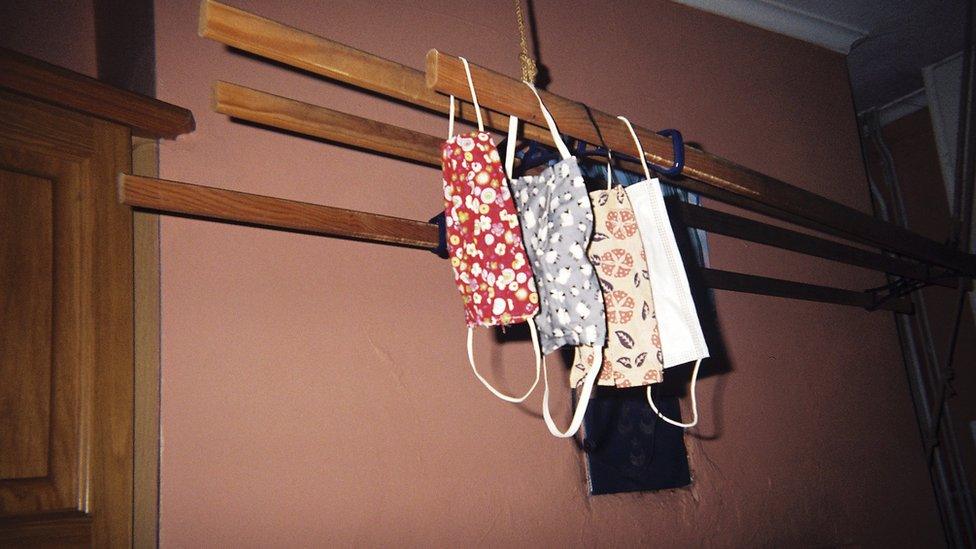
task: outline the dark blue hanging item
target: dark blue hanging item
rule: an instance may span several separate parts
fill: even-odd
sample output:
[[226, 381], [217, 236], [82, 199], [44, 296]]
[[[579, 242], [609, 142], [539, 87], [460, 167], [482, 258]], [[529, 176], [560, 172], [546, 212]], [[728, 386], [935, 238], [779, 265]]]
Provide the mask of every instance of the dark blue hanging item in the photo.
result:
[[[691, 484], [686, 450], [683, 443], [683, 430], [660, 420], [648, 406], [643, 388], [600, 390], [591, 401], [585, 420], [585, 438], [583, 444], [587, 459], [590, 493], [594, 495], [679, 488]], [[655, 395], [655, 400], [661, 412], [669, 417], [681, 416], [677, 398], [672, 396], [663, 397]]]

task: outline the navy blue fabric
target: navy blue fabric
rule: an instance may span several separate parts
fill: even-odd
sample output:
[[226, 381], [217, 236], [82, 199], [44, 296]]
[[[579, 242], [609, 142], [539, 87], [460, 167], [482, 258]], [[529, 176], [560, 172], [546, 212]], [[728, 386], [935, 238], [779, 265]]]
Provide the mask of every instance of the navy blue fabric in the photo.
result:
[[[657, 417], [647, 403], [645, 389], [641, 387], [628, 389], [600, 389], [590, 403], [584, 420], [585, 432], [584, 447], [588, 463], [590, 491], [593, 495], [678, 488], [689, 485], [691, 481], [686, 452], [683, 442], [683, 429], [669, 424]], [[675, 419], [681, 417], [677, 397], [655, 395], [655, 402], [662, 414]]]

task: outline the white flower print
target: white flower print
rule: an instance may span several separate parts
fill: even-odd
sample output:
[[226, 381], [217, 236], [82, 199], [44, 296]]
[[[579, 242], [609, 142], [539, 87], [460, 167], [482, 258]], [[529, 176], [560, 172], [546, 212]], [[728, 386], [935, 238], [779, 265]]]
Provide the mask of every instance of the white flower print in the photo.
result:
[[497, 198], [497, 194], [495, 190], [489, 187], [482, 190], [481, 199], [482, 203], [489, 204], [494, 202]]
[[457, 144], [463, 151], [468, 152], [474, 149], [475, 143], [473, 139], [469, 137], [458, 137], [456, 141]]
[[585, 320], [590, 314], [590, 310], [588, 306], [582, 302], [578, 302], [575, 308], [575, 313]]
[[490, 217], [486, 216], [480, 216], [475, 222], [474, 226], [475, 234], [478, 234], [482, 232], [486, 232], [491, 229], [492, 221]]
[[574, 259], [579, 260], [583, 258], [584, 252], [582, 248], [578, 242], [574, 242], [569, 250], [570, 254]]
[[565, 267], [560, 269], [557, 277], [556, 282], [563, 285], [569, 281], [571, 274], [571, 268]]
[[565, 325], [569, 324], [571, 319], [568, 311], [564, 308], [558, 308], [556, 312], [556, 317], [559, 323]]

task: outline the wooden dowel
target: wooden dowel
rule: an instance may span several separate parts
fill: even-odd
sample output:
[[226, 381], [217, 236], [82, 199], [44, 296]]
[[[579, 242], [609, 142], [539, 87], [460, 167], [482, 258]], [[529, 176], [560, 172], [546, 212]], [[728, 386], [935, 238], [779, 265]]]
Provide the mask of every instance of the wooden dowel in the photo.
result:
[[[840, 229], [849, 239], [860, 241], [914, 258], [954, 269], [972, 276], [976, 275], [976, 257], [960, 252], [897, 226], [880, 221], [860, 211], [694, 148], [686, 148], [684, 175], [741, 196], [752, 199], [818, 224]], [[637, 148], [625, 125], [611, 115], [550, 93], [542, 92], [544, 101], [559, 125], [561, 132], [591, 143], [606, 143], [612, 150], [639, 157]], [[537, 100], [524, 83], [496, 72], [471, 64], [472, 78], [478, 83], [479, 102], [488, 108], [538, 124], [544, 123]], [[427, 86], [441, 93], [469, 99], [468, 83], [463, 65], [457, 57], [432, 50], [427, 55]], [[671, 165], [671, 140], [634, 125], [650, 161], [662, 165]]]
[[437, 248], [439, 241], [437, 226], [429, 223], [370, 213], [319, 205], [146, 177], [122, 174], [119, 178], [119, 202], [134, 207], [230, 222], [249, 224], [276, 229], [282, 229], [425, 249]]
[[249, 121], [320, 138], [438, 167], [441, 163], [440, 146], [444, 140], [430, 135], [275, 95], [227, 82], [215, 82], [213, 90], [214, 111]]
[[[430, 135], [278, 96], [231, 83], [217, 82], [214, 86], [214, 109], [218, 112], [245, 120], [354, 146], [400, 158], [418, 161], [436, 167], [440, 167], [439, 147], [443, 140]], [[926, 279], [929, 274], [925, 266], [911, 262], [856, 248], [732, 215], [691, 205], [682, 205], [676, 213], [681, 216], [686, 225], [717, 233], [758, 242], [833, 260], [921, 280]], [[954, 278], [936, 279], [937, 284], [955, 288], [958, 281]]]
[[[448, 111], [448, 98], [427, 89], [422, 72], [322, 37], [317, 36], [212, 0], [204, 0], [201, 6], [199, 31], [201, 36], [320, 75], [443, 113]], [[764, 203], [762, 193], [753, 192], [733, 183], [717, 185], [707, 177], [702, 177], [705, 183], [687, 179], [677, 182], [680, 186], [733, 204], [818, 230], [878, 246], [876, 239], [856, 234], [787, 210], [780, 210]], [[643, 131], [642, 136], [651, 152], [648, 156], [652, 161], [667, 163], [671, 145], [655, 135]], [[547, 130], [531, 124], [524, 127], [525, 137], [544, 143], [552, 143]], [[507, 128], [507, 117], [488, 111], [486, 115], [488, 126], [501, 130]], [[599, 144], [605, 143], [591, 130], [587, 140]], [[460, 117], [474, 120], [473, 112], [461, 108]], [[690, 162], [689, 175], [695, 176], [694, 162]], [[467, 97], [466, 87], [458, 92], [459, 97]], [[807, 195], [801, 202], [816, 195], [795, 189]], [[609, 115], [597, 113], [606, 124]], [[589, 120], [584, 113], [579, 118], [589, 125]], [[534, 120], [538, 113], [533, 111], [528, 118]], [[689, 149], [689, 158], [695, 157], [697, 153]], [[898, 252], [898, 246], [886, 246]], [[858, 216], [865, 215], [848, 208]], [[708, 156], [698, 150], [697, 154]], [[765, 177], [755, 173], [761, 180]]]
[[[120, 202], [133, 207], [233, 223], [240, 223], [273, 229], [280, 229], [426, 249], [437, 248], [439, 241], [437, 226], [429, 223], [369, 213], [153, 178], [123, 174], [119, 178], [118, 194]], [[706, 286], [711, 288], [864, 307], [869, 307], [874, 303], [870, 294], [711, 269], [702, 269], [701, 273]], [[910, 300], [899, 298], [883, 304], [878, 308], [906, 313], [912, 313]]]
[[[423, 72], [323, 37], [315, 35], [213, 0], [202, 0], [198, 31], [200, 36], [325, 77], [444, 114], [449, 113], [449, 98], [427, 88]], [[501, 131], [507, 130], [509, 117], [483, 109], [486, 126]], [[552, 143], [551, 134], [542, 127], [529, 125], [524, 128], [524, 136], [540, 143]], [[476, 119], [472, 104], [458, 101], [457, 117], [473, 123]]]
[[958, 287], [958, 279], [953, 277], [937, 278], [938, 272], [930, 272], [929, 268], [923, 265], [873, 252], [726, 213], [686, 203], [679, 203], [673, 213], [687, 225], [707, 231], [798, 252], [809, 255], [898, 275], [917, 280], [925, 280], [932, 279], [933, 283], [950, 288]]
[[[759, 276], [706, 268], [700, 270], [705, 286], [716, 289], [796, 299], [862, 307], [870, 309], [875, 305], [873, 296], [869, 293], [795, 282]], [[914, 314], [914, 309], [910, 299], [902, 297], [889, 300], [876, 307], [881, 310], [887, 310], [905, 314]]]

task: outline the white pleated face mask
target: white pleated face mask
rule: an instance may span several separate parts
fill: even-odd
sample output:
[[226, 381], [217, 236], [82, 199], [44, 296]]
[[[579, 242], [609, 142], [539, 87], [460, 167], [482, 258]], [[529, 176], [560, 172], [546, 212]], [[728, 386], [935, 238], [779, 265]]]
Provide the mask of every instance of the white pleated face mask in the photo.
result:
[[[646, 176], [645, 180], [631, 185], [626, 188], [642, 238], [649, 270], [651, 288], [658, 321], [663, 359], [665, 369], [690, 362], [696, 361], [692, 377], [691, 393], [693, 406], [693, 417], [690, 423], [682, 424], [661, 416], [665, 421], [683, 427], [690, 427], [697, 423], [697, 408], [695, 394], [695, 385], [701, 360], [708, 357], [709, 353], [692, 297], [688, 281], [667, 212], [659, 179], [651, 177], [641, 144], [629, 121], [623, 117], [617, 117], [626, 124], [637, 146]], [[657, 413], [648, 387], [648, 401]]]

